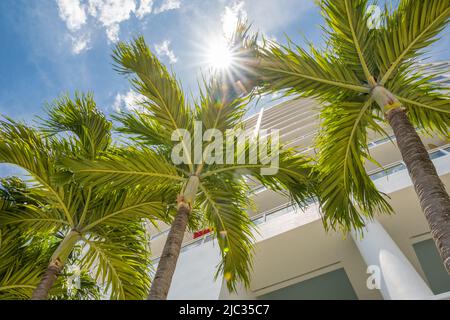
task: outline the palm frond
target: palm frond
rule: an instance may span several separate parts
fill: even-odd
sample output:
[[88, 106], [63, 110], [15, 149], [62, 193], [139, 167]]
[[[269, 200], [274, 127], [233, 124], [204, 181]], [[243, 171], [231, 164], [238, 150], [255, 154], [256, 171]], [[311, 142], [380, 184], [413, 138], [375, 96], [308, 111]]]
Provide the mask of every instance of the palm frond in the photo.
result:
[[26, 254], [22, 248], [24, 242], [19, 233], [12, 230], [6, 230], [3, 226], [3, 237], [0, 249], [0, 300], [17, 299], [28, 299], [35, 287], [38, 283], [42, 274], [45, 269], [42, 264], [42, 259], [39, 254], [35, 252], [29, 255]]
[[144, 299], [147, 295], [150, 288], [151, 254], [147, 245], [148, 237], [143, 226], [138, 223], [134, 223], [115, 228], [104, 226], [102, 230], [96, 229], [96, 235], [88, 236], [85, 240], [87, 244], [87, 248], [86, 255], [83, 259], [83, 268], [90, 270], [94, 270], [93, 277], [105, 286], [105, 292], [110, 293], [110, 299], [126, 299], [137, 300]]
[[109, 190], [107, 193], [99, 195], [98, 199], [93, 199], [92, 204], [89, 210], [90, 213], [85, 222], [82, 232], [95, 232], [95, 227], [98, 226], [101, 228], [105, 225], [112, 227], [134, 222], [146, 219], [152, 222], [156, 220], [168, 222], [167, 208], [164, 202], [166, 196], [171, 195], [171, 200], [177, 198], [175, 194], [166, 188], [162, 188], [158, 186], [153, 186], [145, 188], [123, 190]]
[[[20, 230], [16, 228], [0, 224], [0, 228], [2, 235], [2, 241], [0, 244], [0, 300], [11, 299], [29, 299], [33, 291], [39, 282], [47, 266], [52, 253], [57, 243], [56, 238], [50, 234], [37, 232], [35, 230], [29, 231]], [[4, 210], [0, 210], [0, 217], [4, 215]]]
[[[114, 50], [113, 58], [116, 64], [115, 68], [120, 73], [127, 75], [133, 75], [131, 82], [135, 90], [144, 97], [140, 103], [141, 106], [157, 120], [157, 130], [153, 130], [152, 134], [157, 134], [160, 142], [170, 143], [172, 132], [181, 129], [187, 129], [191, 128], [192, 116], [179, 84], [175, 78], [149, 49], [143, 37], [139, 37], [130, 43], [119, 43]], [[121, 130], [133, 134], [129, 127], [126, 127]], [[146, 123], [149, 127], [156, 122], [149, 121]], [[143, 134], [139, 130], [136, 134]], [[116, 117], [120, 120], [120, 115]]]
[[205, 85], [205, 89], [201, 91], [199, 101], [196, 106], [196, 119], [201, 119], [203, 132], [209, 129], [217, 129], [224, 132], [228, 129], [233, 129], [242, 122], [242, 119], [245, 114], [246, 100], [233, 96], [228, 95], [224, 97], [223, 88], [223, 84], [220, 80], [212, 79], [210, 83]]
[[152, 116], [147, 113], [138, 111], [134, 111], [131, 113], [122, 113], [113, 115], [113, 118], [121, 124], [117, 129], [118, 132], [129, 135], [131, 139], [139, 143], [142, 143], [148, 145], [157, 146], [163, 149], [169, 149], [172, 144], [168, 142], [165, 134], [161, 134], [165, 129]]
[[289, 47], [271, 45], [269, 48], [261, 49], [260, 75], [264, 81], [263, 90], [271, 92], [285, 91], [286, 95], [291, 94], [317, 98], [325, 100], [337, 97], [369, 92], [369, 88], [361, 84], [356, 74], [343, 63], [336, 58], [328, 54], [323, 54], [311, 47], [311, 53], [300, 47], [296, 46], [295, 50]]
[[422, 54], [424, 49], [437, 40], [437, 36], [446, 27], [450, 17], [450, 0], [429, 0], [425, 1], [409, 0], [402, 0], [393, 14], [385, 13], [386, 19], [385, 27], [381, 30], [376, 43], [377, 57], [377, 61], [380, 71], [380, 84], [383, 85], [398, 71], [404, 69], [404, 64], [409, 61], [414, 60]]
[[325, 228], [330, 229], [341, 229], [346, 232], [353, 229], [361, 229], [364, 225], [363, 217], [372, 217], [376, 213], [392, 213], [392, 208], [377, 189], [365, 170], [364, 165], [366, 160], [372, 160], [367, 145], [367, 127], [369, 126], [382, 133], [382, 130], [372, 117], [372, 109], [376, 108], [371, 99], [364, 101], [348, 101], [338, 102], [324, 108], [321, 114], [322, 126], [317, 143], [319, 151], [318, 167], [319, 171], [319, 195]]
[[257, 66], [259, 59], [258, 33], [251, 33], [251, 25], [246, 21], [238, 19], [233, 33], [228, 40], [228, 46], [234, 62], [233, 67], [228, 70], [217, 72], [214, 76], [215, 80], [221, 83], [223, 91], [221, 100], [226, 102], [241, 98], [251, 93], [260, 82], [259, 75], [257, 71]]
[[329, 28], [325, 29], [329, 38], [329, 45], [335, 54], [342, 59], [347, 67], [353, 71], [358, 77], [361, 82], [371, 82], [372, 75], [377, 74], [376, 65], [373, 56], [373, 41], [371, 41], [373, 34], [368, 27], [366, 10], [368, 2], [367, 0], [327, 0], [322, 2], [322, 13]]
[[[11, 229], [6, 232], [7, 236], [4, 243], [0, 247], [0, 300], [11, 299], [30, 299], [33, 291], [39, 282], [47, 266], [53, 251], [59, 241], [50, 234], [32, 232], [24, 234]], [[85, 270], [82, 270], [80, 277], [80, 287], [73, 290], [67, 285], [71, 278], [72, 274], [66, 271], [61, 274], [50, 293], [50, 299], [76, 300], [87, 299], [99, 299], [99, 288]]]
[[[311, 159], [295, 153], [292, 149], [281, 148], [281, 146], [277, 146], [279, 150], [277, 158], [272, 162], [268, 161], [253, 163], [246, 163], [240, 164], [239, 159], [244, 152], [245, 157], [249, 157], [249, 152], [250, 144], [248, 140], [246, 146], [241, 151], [234, 154], [234, 160], [232, 164], [209, 165], [205, 166], [203, 173], [201, 177], [206, 178], [220, 176], [220, 174], [231, 174], [242, 177], [247, 176], [253, 178], [269, 189], [278, 192], [288, 192], [292, 200], [301, 206], [309, 204], [309, 200], [315, 196], [316, 188], [316, 178]], [[265, 170], [270, 169], [270, 174], [266, 174]], [[268, 156], [274, 157], [274, 152], [273, 154]]]
[[429, 134], [439, 135], [443, 137], [448, 137], [449, 133], [450, 115], [450, 99], [447, 93], [448, 88], [434, 83], [430, 80], [436, 76], [432, 74], [424, 77], [420, 72], [414, 72], [409, 70], [404, 72], [397, 72], [385, 85], [392, 91], [407, 110], [409, 119], [415, 127], [420, 128]]
[[74, 173], [76, 179], [82, 182], [96, 187], [111, 186], [118, 189], [136, 186], [146, 187], [151, 186], [167, 186], [184, 181], [184, 177], [173, 165], [153, 151], [149, 149], [138, 149], [129, 147], [125, 150], [118, 151], [113, 154], [107, 154], [95, 161], [85, 160], [64, 160], [62, 164]]
[[17, 177], [0, 178], [0, 202], [2, 202], [0, 218], [0, 226], [7, 227], [16, 228], [24, 232], [31, 230], [37, 232], [48, 233], [52, 231], [56, 231], [69, 226], [63, 213], [57, 210], [53, 210], [51, 206], [46, 203], [45, 193], [41, 196], [37, 189], [28, 187], [22, 180]]
[[68, 96], [63, 96], [55, 100], [52, 104], [47, 106], [47, 110], [48, 119], [42, 120], [42, 131], [47, 133], [54, 134], [65, 132], [71, 132], [77, 136], [87, 157], [93, 159], [101, 152], [106, 150], [111, 142], [111, 129], [112, 125], [101, 112], [97, 107], [92, 94], [86, 94], [76, 93], [73, 100]]
[[0, 162], [12, 164], [19, 166], [28, 172], [41, 188], [39, 188], [39, 193], [46, 198], [48, 203], [52, 203], [54, 209], [59, 210], [64, 214], [66, 221], [73, 226], [73, 217], [74, 213], [69, 210], [67, 203], [71, 199], [67, 199], [63, 188], [54, 184], [53, 177], [57, 175], [57, 170], [56, 162], [60, 155], [60, 150], [52, 147], [54, 141], [43, 138], [39, 132], [20, 123], [8, 119], [0, 121]]
[[7, 210], [0, 217], [0, 224], [6, 226], [13, 226], [22, 230], [26, 230], [33, 229], [37, 232], [49, 232], [59, 230], [65, 227], [70, 227], [64, 216], [57, 210], [52, 210], [51, 208], [47, 207], [40, 208], [32, 205], [23, 205], [19, 207]]
[[41, 133], [21, 123], [18, 123], [10, 119], [0, 120], [0, 131], [1, 135], [0, 142], [0, 162], [13, 164], [21, 167], [26, 170], [42, 183], [49, 184], [51, 181], [51, 176], [56, 170], [54, 162], [57, 155], [51, 148], [51, 142], [43, 137]]
[[241, 180], [236, 180], [233, 175], [229, 174], [221, 174], [220, 177], [207, 179], [200, 186], [201, 190], [197, 199], [198, 204], [205, 216], [206, 221], [212, 226], [220, 248], [222, 253], [222, 260], [216, 273], [216, 277], [223, 276], [227, 282], [227, 286], [229, 290], [235, 290], [237, 284], [241, 282], [247, 287], [250, 282], [250, 273], [252, 269], [252, 256], [253, 244], [252, 223], [245, 211], [248, 205], [247, 189]]
[[73, 271], [64, 271], [58, 278], [50, 292], [50, 300], [102, 300], [102, 289], [91, 276], [88, 270], [81, 270], [76, 273]]

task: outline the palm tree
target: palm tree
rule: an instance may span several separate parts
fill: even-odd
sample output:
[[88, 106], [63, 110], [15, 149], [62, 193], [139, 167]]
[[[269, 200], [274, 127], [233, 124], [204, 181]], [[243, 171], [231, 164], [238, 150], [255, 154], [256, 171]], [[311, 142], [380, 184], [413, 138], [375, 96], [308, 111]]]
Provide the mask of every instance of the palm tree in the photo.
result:
[[44, 126], [40, 131], [9, 119], [0, 121], [0, 162], [18, 165], [27, 171], [30, 177], [29, 197], [41, 199], [40, 203], [28, 202], [15, 210], [7, 210], [0, 216], [0, 225], [30, 233], [32, 242], [35, 238], [33, 234], [62, 235], [62, 239], [54, 250], [39, 282], [32, 295], [32, 299], [48, 299], [50, 291], [58, 277], [64, 270], [64, 266], [76, 249], [80, 252], [79, 256], [80, 270], [93, 270], [93, 277], [113, 299], [139, 299], [145, 296], [150, 286], [150, 252], [146, 244], [147, 232], [143, 220], [153, 221], [154, 217], [164, 219], [164, 207], [161, 201], [161, 190], [155, 185], [152, 190], [138, 190], [134, 188], [125, 188], [108, 191], [102, 186], [95, 187], [82, 185], [72, 180], [71, 173], [59, 168], [59, 162], [67, 157], [82, 157], [93, 159], [100, 157], [104, 152], [114, 152], [114, 148], [111, 144], [111, 124], [97, 108], [92, 95], [76, 94], [73, 102], [68, 96], [60, 98], [47, 108], [48, 119], [42, 121]]
[[[29, 299], [40, 280], [47, 264], [58, 243], [58, 238], [50, 234], [38, 234], [32, 231], [25, 233], [11, 226], [0, 226], [0, 299]], [[100, 299], [100, 288], [86, 270], [81, 270], [78, 274], [69, 271], [62, 275], [50, 293], [51, 299]], [[0, 215], [9, 214], [5, 212], [18, 209], [27, 210], [26, 206], [20, 207], [26, 203], [36, 203], [36, 199], [30, 197], [25, 183], [17, 177], [1, 178], [0, 197]], [[75, 276], [79, 278], [81, 286], [77, 288], [71, 288], [71, 281]], [[69, 264], [75, 264], [75, 257], [71, 257]]]
[[392, 212], [391, 208], [366, 173], [363, 165], [366, 160], [372, 161], [367, 143], [367, 131], [372, 131], [385, 134], [382, 126], [384, 122], [392, 127], [398, 145], [431, 230], [432, 235], [446, 268], [450, 273], [450, 199], [422, 142], [416, 131], [417, 127], [428, 133], [448, 137], [450, 114], [448, 89], [430, 81], [437, 74], [423, 75], [416, 66], [428, 46], [434, 42], [439, 34], [447, 25], [450, 15], [450, 0], [402, 0], [392, 13], [387, 7], [382, 14], [379, 28], [368, 28], [367, 0], [322, 0], [322, 12], [326, 22], [327, 48], [320, 51], [311, 47], [310, 52], [291, 43], [287, 46], [270, 45], [260, 52], [259, 72], [265, 90], [270, 92], [283, 90], [288, 94], [317, 98], [323, 105], [321, 112], [321, 130], [318, 141], [322, 204], [327, 228], [341, 227], [346, 231], [364, 226], [363, 216], [372, 217], [377, 212]]
[[[233, 290], [239, 281], [248, 286], [251, 266], [252, 224], [245, 210], [248, 206], [248, 185], [244, 178], [250, 175], [272, 190], [289, 189], [293, 200], [301, 204], [311, 195], [313, 183], [309, 176], [311, 172], [307, 159], [294, 155], [288, 149], [279, 153], [278, 175], [261, 175], [260, 170], [268, 166], [263, 164], [226, 164], [198, 162], [194, 164], [188, 161], [175, 164], [171, 159], [171, 152], [179, 145], [185, 154], [193, 154], [193, 149], [184, 138], [181, 142], [172, 141], [172, 134], [186, 131], [194, 138], [195, 118], [200, 120], [203, 133], [210, 128], [222, 131], [238, 129], [245, 111], [245, 101], [230, 98], [221, 81], [212, 80], [202, 92], [199, 100], [192, 106], [185, 98], [179, 84], [149, 49], [142, 36], [131, 43], [119, 43], [113, 55], [117, 70], [123, 74], [132, 76], [131, 82], [135, 90], [142, 95], [138, 108], [131, 113], [120, 114], [115, 117], [122, 125], [120, 132], [131, 135], [137, 145], [116, 154], [106, 156], [96, 161], [68, 161], [67, 165], [74, 171], [76, 179], [95, 186], [114, 180], [114, 187], [167, 184], [178, 189], [178, 195], [174, 204], [176, 212], [150, 290], [149, 299], [166, 299], [175, 269], [185, 231], [190, 224], [192, 230], [198, 223], [213, 227], [222, 255], [222, 261], [216, 275], [224, 274], [229, 290]], [[236, 152], [232, 161], [242, 153]], [[202, 141], [204, 149], [209, 145]]]

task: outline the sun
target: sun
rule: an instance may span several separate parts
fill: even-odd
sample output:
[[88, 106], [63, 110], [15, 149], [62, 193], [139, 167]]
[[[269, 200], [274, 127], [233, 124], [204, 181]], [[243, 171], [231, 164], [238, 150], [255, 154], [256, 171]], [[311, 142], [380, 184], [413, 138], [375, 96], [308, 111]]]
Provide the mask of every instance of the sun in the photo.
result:
[[230, 49], [225, 39], [218, 39], [215, 41], [211, 42], [206, 52], [208, 65], [214, 70], [224, 70], [228, 69], [232, 66], [233, 62], [233, 54]]

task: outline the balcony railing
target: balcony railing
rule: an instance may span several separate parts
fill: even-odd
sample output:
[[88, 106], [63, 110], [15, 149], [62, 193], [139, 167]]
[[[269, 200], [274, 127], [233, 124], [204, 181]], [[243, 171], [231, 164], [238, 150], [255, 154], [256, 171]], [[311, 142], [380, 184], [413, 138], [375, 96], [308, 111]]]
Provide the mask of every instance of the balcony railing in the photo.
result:
[[259, 214], [251, 218], [255, 225], [258, 225], [266, 222], [289, 213], [295, 212], [298, 208], [295, 204], [291, 203], [287, 203]]
[[[370, 173], [369, 174], [370, 178], [374, 181], [395, 173], [406, 170], [407, 169], [405, 164], [403, 161], [399, 161], [389, 165], [384, 168], [378, 169], [377, 170]], [[450, 154], [450, 146], [448, 145], [437, 149], [433, 149], [433, 150], [429, 152], [430, 159], [432, 160], [440, 158]]]
[[391, 136], [379, 139], [379, 140], [372, 141], [368, 143], [368, 147], [371, 148], [372, 148], [385, 143], [395, 141], [396, 139], [394, 135], [391, 135]]

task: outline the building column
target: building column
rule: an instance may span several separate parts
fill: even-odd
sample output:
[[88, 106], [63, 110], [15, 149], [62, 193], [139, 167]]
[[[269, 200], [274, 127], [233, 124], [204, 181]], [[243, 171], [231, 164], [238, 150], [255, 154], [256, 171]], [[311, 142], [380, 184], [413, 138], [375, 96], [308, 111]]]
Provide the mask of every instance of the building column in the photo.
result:
[[366, 227], [363, 238], [352, 232], [352, 236], [367, 266], [374, 268], [375, 272], [372, 276], [376, 276], [376, 271], [379, 270], [381, 278], [380, 285], [380, 292], [385, 300], [392, 300], [425, 299], [430, 298], [434, 295], [428, 286], [380, 223], [374, 219], [373, 221], [366, 221]]

